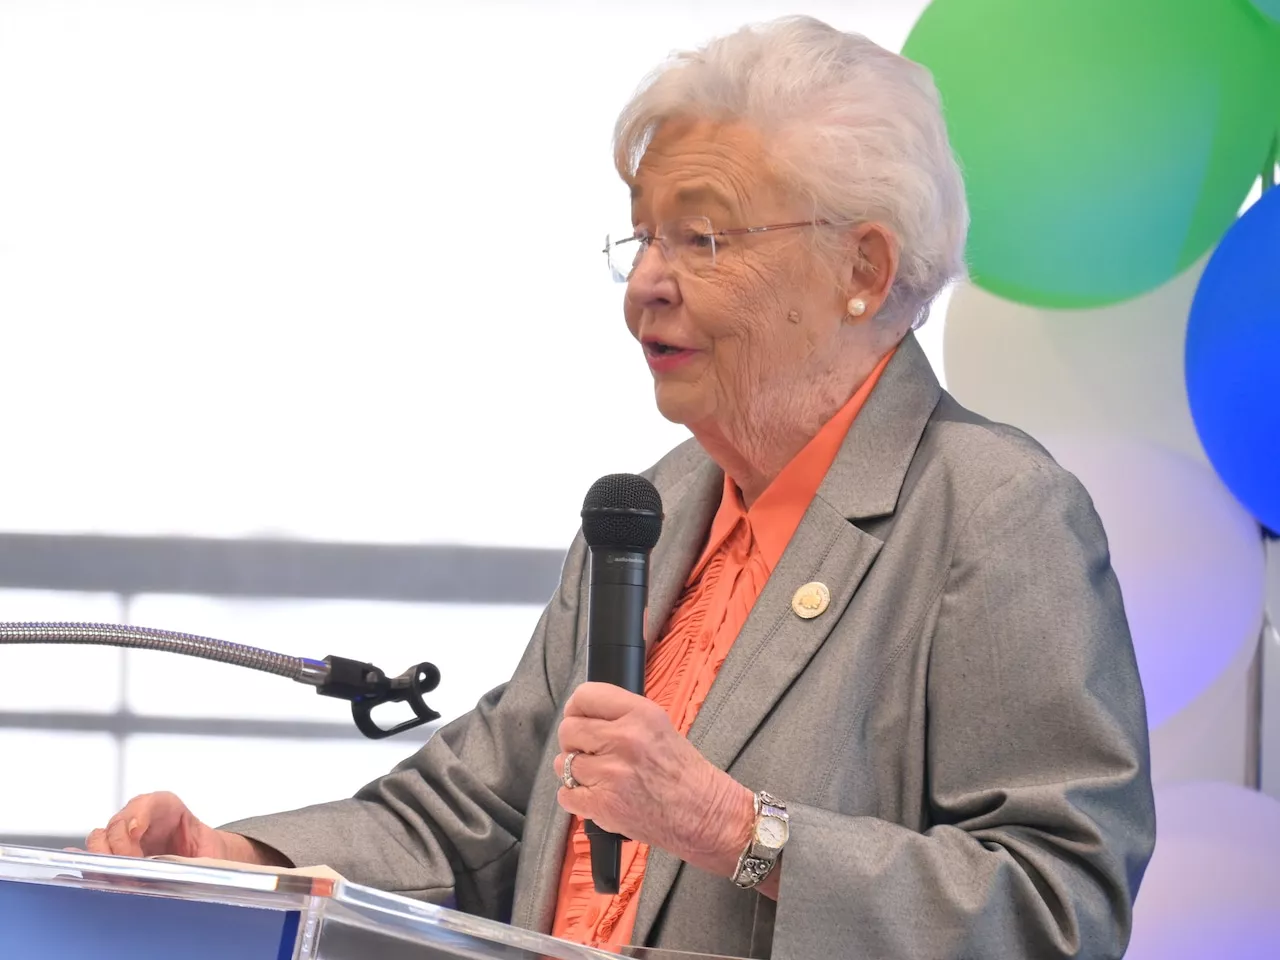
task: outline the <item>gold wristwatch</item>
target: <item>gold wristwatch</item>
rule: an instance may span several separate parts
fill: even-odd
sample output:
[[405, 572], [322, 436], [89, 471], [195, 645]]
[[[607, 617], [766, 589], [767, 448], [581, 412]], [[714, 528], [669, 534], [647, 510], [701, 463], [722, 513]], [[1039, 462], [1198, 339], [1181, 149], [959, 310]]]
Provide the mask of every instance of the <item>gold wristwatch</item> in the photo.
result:
[[740, 888], [751, 889], [763, 881], [773, 869], [789, 836], [789, 816], [784, 802], [764, 792], [758, 792], [754, 798], [755, 819], [751, 839], [739, 859], [732, 880]]

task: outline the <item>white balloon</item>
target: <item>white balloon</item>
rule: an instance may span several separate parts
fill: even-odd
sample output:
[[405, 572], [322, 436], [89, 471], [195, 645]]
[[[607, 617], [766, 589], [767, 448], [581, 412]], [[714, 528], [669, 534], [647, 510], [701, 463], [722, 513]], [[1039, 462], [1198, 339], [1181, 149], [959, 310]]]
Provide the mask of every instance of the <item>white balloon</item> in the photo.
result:
[[1114, 567], [1120, 582], [1146, 695], [1149, 726], [1155, 728], [1190, 703], [1229, 670], [1245, 671], [1260, 634], [1265, 602], [1265, 558], [1260, 529], [1207, 465], [1138, 439], [1113, 435], [1062, 433], [1038, 437], [1060, 463], [1080, 479], [1091, 496], [1107, 532]]
[[1247, 706], [1257, 681], [1250, 671], [1258, 656], [1258, 648], [1243, 642], [1236, 658], [1192, 701], [1150, 732], [1151, 779], [1156, 787], [1187, 781], [1218, 781], [1243, 784], [1251, 771], [1251, 721]]
[[1130, 960], [1272, 960], [1280, 954], [1280, 802], [1250, 789], [1222, 783], [1184, 783], [1156, 791], [1158, 840], [1135, 906], [1133, 938], [1126, 956]]
[[1152, 292], [1121, 304], [1087, 310], [1050, 310], [1026, 306], [997, 297], [967, 282], [957, 285], [946, 311], [944, 356], [948, 388], [962, 403], [981, 414], [1035, 433], [1048, 430], [1099, 430], [1136, 436], [1205, 460], [1189, 409], [1185, 385], [1183, 348], [1190, 305], [1205, 261], [1200, 262]]

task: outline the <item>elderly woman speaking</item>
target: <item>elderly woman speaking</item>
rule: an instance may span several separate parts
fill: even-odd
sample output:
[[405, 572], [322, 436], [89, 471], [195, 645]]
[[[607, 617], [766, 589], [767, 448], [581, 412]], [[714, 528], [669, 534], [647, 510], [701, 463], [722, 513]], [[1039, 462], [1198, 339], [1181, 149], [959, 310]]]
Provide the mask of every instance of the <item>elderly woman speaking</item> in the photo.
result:
[[[933, 82], [924, 69], [859, 37], [802, 17], [741, 31], [671, 60], [641, 88], [616, 124], [615, 165], [630, 191], [632, 227], [607, 242], [610, 270], [626, 285], [625, 322], [652, 374], [658, 410], [693, 434], [646, 474], [661, 493], [667, 520], [653, 555], [644, 697], [607, 684], [585, 683], [586, 547], [580, 535], [569, 551], [560, 582], [513, 677], [393, 771], [345, 800], [211, 829], [168, 793], [137, 798], [88, 841], [94, 851], [207, 855], [270, 863], [328, 863], [354, 880], [595, 945], [641, 944], [761, 958], [1120, 957], [1128, 941], [1132, 903], [1155, 841], [1144, 704], [1123, 606], [1102, 528], [1084, 489], [1028, 437], [966, 411], [941, 389], [911, 331], [940, 290], [961, 272], [968, 213]], [[594, 892], [584, 820], [626, 836], [618, 894]]]

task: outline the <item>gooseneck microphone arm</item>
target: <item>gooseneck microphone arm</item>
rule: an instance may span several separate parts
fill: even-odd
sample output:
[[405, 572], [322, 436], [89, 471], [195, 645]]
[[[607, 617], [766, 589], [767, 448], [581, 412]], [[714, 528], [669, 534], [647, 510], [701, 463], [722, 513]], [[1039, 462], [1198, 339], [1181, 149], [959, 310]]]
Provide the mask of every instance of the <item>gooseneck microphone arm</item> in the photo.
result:
[[[320, 695], [351, 701], [353, 720], [360, 731], [369, 739], [382, 739], [439, 718], [440, 714], [427, 706], [422, 696], [436, 688], [441, 677], [434, 664], [420, 663], [394, 678], [371, 664], [334, 656], [316, 660], [285, 655], [259, 648], [181, 632], [115, 624], [68, 622], [0, 622], [0, 644], [86, 644], [161, 651], [216, 661], [278, 675], [314, 687]], [[408, 702], [415, 717], [385, 729], [371, 719], [372, 708], [388, 702]]]

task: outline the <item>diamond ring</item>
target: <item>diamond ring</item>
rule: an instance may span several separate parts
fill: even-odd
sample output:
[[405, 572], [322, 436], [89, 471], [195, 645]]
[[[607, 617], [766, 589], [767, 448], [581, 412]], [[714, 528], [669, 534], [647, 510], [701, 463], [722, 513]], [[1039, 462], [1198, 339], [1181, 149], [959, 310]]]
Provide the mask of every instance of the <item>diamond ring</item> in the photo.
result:
[[566, 754], [564, 761], [562, 774], [560, 779], [564, 787], [568, 789], [573, 789], [579, 786], [579, 782], [572, 776], [572, 763], [574, 759], [579, 753], [576, 751], [572, 751]]

